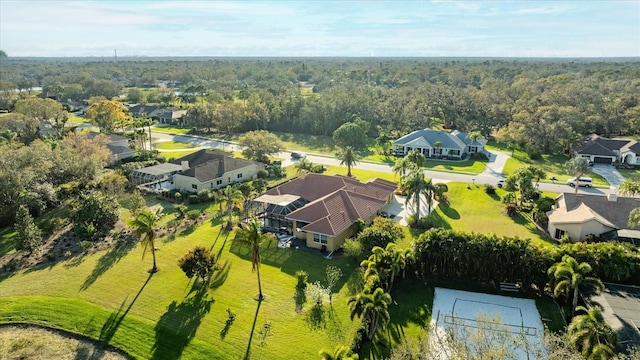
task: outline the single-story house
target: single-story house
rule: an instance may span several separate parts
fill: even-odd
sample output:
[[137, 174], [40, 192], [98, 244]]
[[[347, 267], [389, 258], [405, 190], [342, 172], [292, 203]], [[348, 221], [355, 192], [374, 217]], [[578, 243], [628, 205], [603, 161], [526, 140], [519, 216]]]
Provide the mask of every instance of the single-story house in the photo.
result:
[[573, 242], [587, 240], [588, 236], [602, 237], [607, 239], [632, 241], [640, 240], [640, 231], [628, 228], [628, 221], [631, 210], [640, 207], [640, 198], [620, 197], [615, 194], [610, 194], [606, 196], [578, 194], [572, 193], [563, 193], [557, 197], [554, 207], [547, 213], [549, 234], [558, 241], [567, 234]]
[[618, 163], [624, 163], [632, 165], [640, 165], [640, 143], [634, 140], [628, 139], [607, 139], [594, 134], [588, 137], [584, 144], [576, 151], [576, 155], [587, 158], [593, 163], [609, 164]]
[[451, 133], [429, 129], [424, 129], [415, 131], [394, 141], [394, 153], [397, 155], [405, 155], [410, 151], [415, 149], [419, 151], [427, 157], [443, 157], [459, 159], [468, 153], [470, 154], [483, 152], [488, 140], [483, 138], [479, 138], [473, 141], [468, 137], [468, 133], [463, 133], [456, 130]]
[[395, 183], [377, 178], [364, 183], [352, 178], [338, 175], [334, 176], [311, 173], [302, 175], [296, 179], [269, 190], [263, 195], [255, 199], [252, 206], [260, 218], [264, 227], [270, 229], [286, 228], [297, 238], [306, 240], [306, 246], [331, 251], [339, 249], [346, 239], [354, 235], [358, 219], [362, 219], [366, 224], [370, 224], [384, 206], [389, 204], [397, 187]]
[[[129, 139], [123, 136], [114, 134], [107, 135], [103, 134], [108, 138], [108, 142], [106, 145], [110, 153], [109, 159], [109, 163], [112, 164], [127, 158], [134, 157], [137, 151], [129, 146]], [[95, 132], [89, 132], [86, 136], [90, 139], [92, 139], [100, 134]]]
[[175, 188], [181, 191], [196, 192], [202, 189], [216, 189], [240, 182], [252, 180], [256, 179], [258, 172], [264, 168], [264, 164], [258, 162], [237, 158], [233, 158], [233, 154], [218, 150], [204, 149], [191, 154], [171, 161], [171, 163], [181, 166], [181, 171], [173, 175], [173, 184]]
[[137, 104], [129, 106], [129, 112], [135, 117], [144, 117], [146, 116], [157, 121], [162, 124], [172, 124], [178, 122], [187, 114], [187, 110], [173, 107], [163, 108], [153, 105], [147, 105]]

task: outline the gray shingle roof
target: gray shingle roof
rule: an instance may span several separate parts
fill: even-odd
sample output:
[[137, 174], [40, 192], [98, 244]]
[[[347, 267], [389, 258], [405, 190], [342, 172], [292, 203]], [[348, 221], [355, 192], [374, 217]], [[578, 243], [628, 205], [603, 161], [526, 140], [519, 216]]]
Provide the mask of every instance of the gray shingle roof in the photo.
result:
[[189, 169], [182, 173], [183, 175], [196, 178], [199, 182], [205, 182], [222, 177], [225, 173], [256, 164], [256, 162], [244, 159], [237, 158], [233, 158], [231, 153], [224, 152], [219, 150], [212, 150], [204, 149], [181, 158], [172, 160], [171, 163], [180, 164], [184, 161], [188, 162]]
[[[435, 143], [439, 141], [441, 143], [440, 147], [442, 148], [457, 149], [461, 151], [464, 151], [467, 145], [473, 145], [471, 140], [468, 137], [469, 134], [455, 131], [451, 133], [429, 129], [425, 129], [421, 130], [418, 130], [404, 136], [394, 141], [394, 144], [398, 144], [407, 146], [422, 147], [427, 147], [435, 148]], [[474, 144], [481, 146], [485, 146], [488, 140], [480, 138]]]
[[563, 193], [564, 200], [568, 211], [575, 209], [583, 203], [599, 215], [616, 226], [619, 229], [623, 229], [628, 228], [628, 221], [631, 210], [640, 206], [640, 198], [618, 197], [616, 201], [609, 201], [606, 196], [577, 194], [571, 193]]

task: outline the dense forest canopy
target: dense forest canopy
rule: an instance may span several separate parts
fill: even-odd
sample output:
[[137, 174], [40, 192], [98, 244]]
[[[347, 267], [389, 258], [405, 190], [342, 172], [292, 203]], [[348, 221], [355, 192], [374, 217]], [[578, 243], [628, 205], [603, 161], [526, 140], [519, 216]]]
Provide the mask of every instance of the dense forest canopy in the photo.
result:
[[[146, 101], [171, 104], [175, 93], [158, 90], [158, 86], [173, 88], [183, 97], [180, 106], [189, 108], [211, 104], [225, 108], [234, 121], [224, 123], [225, 131], [241, 132], [258, 129], [327, 135], [357, 116], [371, 123], [369, 136], [377, 136], [380, 129], [393, 136], [428, 127], [477, 131], [540, 153], [565, 152], [581, 140], [581, 135], [596, 133], [608, 136], [640, 134], [640, 61], [636, 59], [555, 59], [378, 58], [136, 58], [123, 59], [69, 58], [36, 59], [4, 58], [0, 64], [0, 92], [6, 93], [16, 89], [29, 90], [37, 85], [61, 94], [62, 99], [85, 100], [93, 96], [111, 97], [130, 88], [156, 88]], [[249, 111], [241, 112], [234, 103], [240, 99]]]

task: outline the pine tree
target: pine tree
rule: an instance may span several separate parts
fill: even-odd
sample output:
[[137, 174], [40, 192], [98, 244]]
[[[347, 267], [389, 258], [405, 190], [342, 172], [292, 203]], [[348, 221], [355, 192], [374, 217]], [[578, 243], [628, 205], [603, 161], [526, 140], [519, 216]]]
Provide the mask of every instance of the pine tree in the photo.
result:
[[42, 236], [41, 231], [34, 222], [26, 206], [21, 205], [16, 215], [16, 220], [14, 226], [17, 233], [16, 249], [21, 250], [25, 250], [31, 253], [39, 247], [42, 243]]

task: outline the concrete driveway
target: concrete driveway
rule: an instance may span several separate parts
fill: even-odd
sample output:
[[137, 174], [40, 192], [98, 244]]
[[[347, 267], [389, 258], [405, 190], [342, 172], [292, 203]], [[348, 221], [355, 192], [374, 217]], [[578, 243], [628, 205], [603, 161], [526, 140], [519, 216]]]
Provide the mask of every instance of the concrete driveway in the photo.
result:
[[[413, 201], [406, 203], [406, 197], [399, 195], [394, 195], [394, 197], [388, 205], [381, 210], [396, 216], [392, 219], [400, 224], [400, 225], [405, 226], [407, 225], [407, 218], [411, 215], [415, 213], [415, 206]], [[428, 205], [424, 196], [421, 196], [420, 207], [420, 214], [421, 218], [426, 216], [429, 214], [428, 210]], [[438, 202], [434, 200], [431, 208], [432, 212], [437, 206]]]
[[592, 168], [592, 172], [596, 173], [606, 179], [609, 184], [611, 189], [617, 188], [625, 179], [617, 170], [614, 166], [610, 165], [600, 164], [594, 164]]

